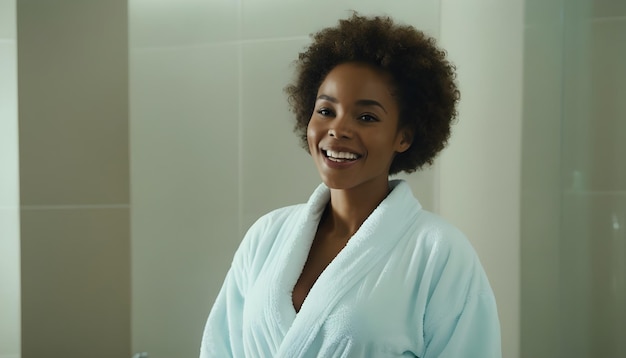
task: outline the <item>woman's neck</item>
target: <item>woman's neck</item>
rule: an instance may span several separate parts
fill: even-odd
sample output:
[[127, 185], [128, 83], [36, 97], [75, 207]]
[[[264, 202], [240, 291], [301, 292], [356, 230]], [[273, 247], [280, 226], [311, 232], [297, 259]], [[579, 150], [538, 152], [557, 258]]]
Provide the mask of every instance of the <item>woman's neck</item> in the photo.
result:
[[331, 198], [323, 218], [323, 223], [327, 232], [334, 232], [333, 236], [349, 238], [355, 233], [367, 218], [385, 198], [389, 192], [389, 185], [387, 180], [384, 184], [379, 184], [375, 188], [363, 186], [351, 189], [331, 189]]

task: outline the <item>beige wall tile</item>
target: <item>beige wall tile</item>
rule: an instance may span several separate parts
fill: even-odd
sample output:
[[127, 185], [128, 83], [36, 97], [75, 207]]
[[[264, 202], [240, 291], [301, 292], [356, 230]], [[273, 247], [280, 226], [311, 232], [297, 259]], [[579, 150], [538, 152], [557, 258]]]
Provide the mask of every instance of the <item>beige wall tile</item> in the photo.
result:
[[219, 45], [137, 50], [132, 53], [131, 68], [131, 170], [132, 202], [133, 352], [148, 351], [151, 357], [192, 357], [198, 354], [202, 329], [241, 238], [238, 231], [239, 219], [239, 155], [238, 124], [239, 112], [238, 45]]
[[165, 1], [143, 0], [129, 0], [130, 43], [132, 48], [145, 47], [152, 47], [185, 46], [237, 40], [239, 36], [239, 1], [225, 0], [200, 1], [196, 0], [175, 0]]
[[21, 210], [22, 289], [22, 354], [23, 358], [36, 357], [77, 357], [85, 355], [105, 358], [130, 356], [130, 273], [129, 210], [125, 209], [76, 209], [39, 210]]
[[[121, 116], [113, 116], [111, 120], [82, 118], [78, 119], [62, 118], [65, 114], [61, 114], [49, 122], [37, 119], [30, 121], [21, 116], [20, 127], [20, 174], [21, 200], [23, 205], [63, 205], [86, 204], [111, 204], [128, 203], [128, 131], [126, 119]], [[69, 118], [77, 114], [68, 114]]]
[[521, 196], [521, 357], [559, 357], [559, 318], [559, 251], [560, 221], [554, 219], [560, 217], [561, 212], [560, 161], [562, 112], [560, 99], [562, 90], [562, 28], [556, 21], [527, 26], [524, 35], [524, 73]]
[[442, 1], [441, 40], [451, 59], [458, 67], [458, 78], [461, 94], [459, 122], [454, 128], [449, 147], [443, 153], [440, 162], [440, 189], [441, 213], [464, 232], [474, 246], [488, 275], [496, 297], [501, 325], [503, 356], [514, 358], [520, 355], [520, 202], [522, 145], [521, 141], [522, 119], [524, 0], [503, 2], [493, 1]]
[[20, 256], [19, 209], [17, 206], [13, 208], [0, 208], [0, 318], [0, 356], [15, 354], [19, 355], [20, 349]]
[[16, 209], [19, 204], [19, 195], [18, 130], [17, 103], [17, 54], [15, 41], [11, 42], [0, 42], [0, 92], [0, 208], [7, 207]]
[[0, 0], [0, 318], [0, 358], [19, 358], [21, 349], [20, 288], [19, 184], [17, 96], [17, 53], [16, 30], [16, 8], [15, 0]]
[[[282, 89], [291, 81], [293, 74], [292, 62], [304, 48], [308, 41], [298, 40], [250, 43], [243, 46], [242, 55], [242, 92], [241, 117], [242, 133], [241, 137], [242, 159], [242, 210], [244, 214], [256, 218], [269, 211], [283, 206], [306, 201], [311, 193], [321, 181], [311, 157], [300, 145], [299, 140], [293, 130], [295, 119], [288, 109], [287, 98]], [[246, 221], [241, 228], [246, 229], [253, 223]]]
[[524, 23], [527, 25], [547, 25], [551, 24], [556, 25], [561, 24], [563, 11], [563, 2], [567, 0], [525, 0], [524, 19]]
[[0, 0], [0, 40], [5, 39], [10, 39], [14, 40], [16, 37], [16, 0]]
[[439, 1], [432, 0], [424, 1], [416, 1], [406, 0], [383, 2], [375, 0], [354, 0], [310, 2], [283, 0], [242, 0], [242, 38], [249, 39], [280, 37], [306, 36], [327, 26], [333, 26], [337, 24], [338, 19], [351, 16], [353, 9], [364, 15], [389, 15], [398, 21], [413, 25], [422, 30], [434, 36], [439, 36]]
[[20, 180], [22, 205], [112, 204], [128, 203], [128, 182], [127, 63], [128, 59], [126, 3], [121, 0], [114, 2], [77, 2], [68, 0], [60, 2], [19, 2], [18, 7], [18, 59], [20, 134]]
[[205, 47], [193, 47], [163, 50], [141, 50], [133, 52], [131, 64], [131, 95], [132, 101], [130, 126], [132, 147], [131, 156], [132, 165], [133, 203], [140, 199], [147, 204], [192, 207], [196, 209], [204, 209], [217, 202], [222, 202], [225, 207], [235, 210], [237, 203], [236, 199], [239, 149], [238, 138], [238, 71], [237, 62], [238, 50], [236, 45], [217, 45]]
[[391, 179], [403, 179], [410, 185], [414, 195], [418, 200], [424, 209], [433, 212], [439, 212], [438, 188], [437, 184], [439, 172], [439, 159], [436, 159], [432, 166], [410, 174], [402, 173], [391, 177]]
[[148, 208], [140, 204], [133, 211], [132, 249], [133, 305], [132, 312], [133, 322], [132, 345], [134, 352], [148, 351], [151, 357], [192, 357], [198, 355], [201, 336], [209, 312], [219, 291], [236, 249], [241, 239], [233, 222], [237, 215], [231, 210], [219, 211], [217, 202], [212, 209], [207, 207], [200, 209], [191, 205], [186, 208], [168, 206]]

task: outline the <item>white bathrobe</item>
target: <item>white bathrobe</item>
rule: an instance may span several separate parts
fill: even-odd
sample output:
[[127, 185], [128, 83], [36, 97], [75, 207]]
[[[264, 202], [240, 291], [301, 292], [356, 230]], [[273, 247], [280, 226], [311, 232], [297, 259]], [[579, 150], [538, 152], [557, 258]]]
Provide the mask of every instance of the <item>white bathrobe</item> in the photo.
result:
[[438, 216], [422, 209], [405, 181], [395, 180], [390, 182], [391, 192], [372, 213], [315, 282], [298, 313], [293, 308], [291, 292], [302, 271], [321, 216], [330, 198], [329, 188], [322, 184], [316, 189], [307, 203], [278, 209], [260, 218], [249, 230], [236, 253], [224, 283], [208, 318], [201, 346], [200, 358], [249, 357], [421, 357], [482, 358], [501, 357], [500, 329], [494, 296], [484, 271], [474, 250], [461, 232]]

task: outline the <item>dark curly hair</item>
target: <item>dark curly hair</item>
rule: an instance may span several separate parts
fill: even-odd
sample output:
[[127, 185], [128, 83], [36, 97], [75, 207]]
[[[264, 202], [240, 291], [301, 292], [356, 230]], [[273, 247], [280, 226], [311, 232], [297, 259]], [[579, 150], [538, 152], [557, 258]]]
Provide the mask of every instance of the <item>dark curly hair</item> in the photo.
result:
[[445, 51], [437, 47], [435, 40], [411, 26], [394, 24], [391, 18], [382, 16], [364, 17], [354, 13], [351, 18], [340, 20], [338, 26], [324, 29], [313, 35], [313, 43], [298, 57], [295, 82], [285, 88], [291, 110], [296, 116], [295, 132], [299, 135], [304, 148], [308, 150], [307, 139], [307, 127], [314, 109], [317, 92], [326, 75], [337, 65], [348, 62], [355, 62], [368, 64], [391, 75], [394, 92], [399, 108], [399, 129], [407, 129], [412, 136], [412, 143], [409, 149], [395, 156], [390, 168], [389, 175], [403, 171], [410, 173], [432, 163], [437, 154], [445, 147], [450, 136], [451, 126], [457, 115], [456, 107], [460, 97], [460, 93], [455, 82], [455, 67], [447, 61]]

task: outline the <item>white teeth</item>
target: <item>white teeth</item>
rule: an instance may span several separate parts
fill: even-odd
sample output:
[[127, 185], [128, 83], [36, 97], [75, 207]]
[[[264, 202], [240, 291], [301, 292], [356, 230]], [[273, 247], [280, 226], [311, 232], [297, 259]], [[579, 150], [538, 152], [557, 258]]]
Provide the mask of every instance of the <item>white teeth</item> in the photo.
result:
[[339, 159], [346, 159], [351, 160], [359, 158], [356, 154], [348, 152], [338, 152], [330, 150], [326, 150], [326, 152], [327, 156], [332, 158]]

